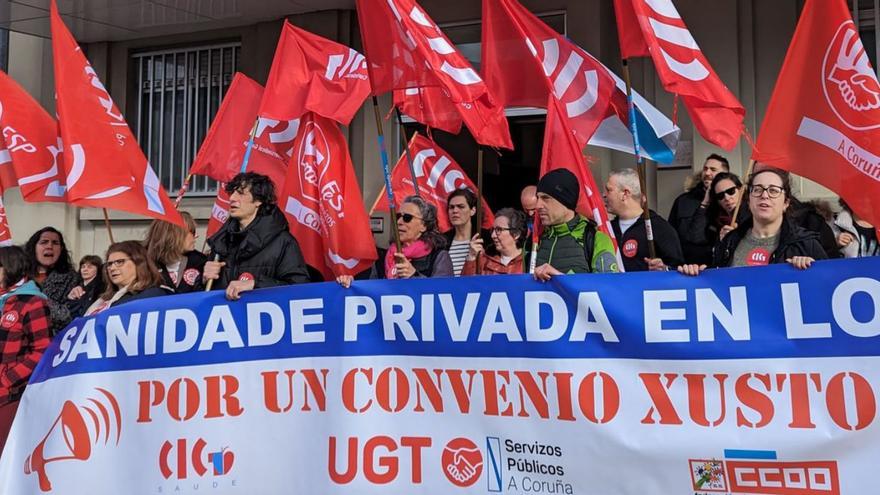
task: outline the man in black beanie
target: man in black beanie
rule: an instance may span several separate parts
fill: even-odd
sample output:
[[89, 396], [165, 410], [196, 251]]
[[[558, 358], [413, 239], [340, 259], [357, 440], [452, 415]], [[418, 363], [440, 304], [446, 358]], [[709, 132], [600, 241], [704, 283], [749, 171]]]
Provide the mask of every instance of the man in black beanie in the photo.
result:
[[546, 281], [554, 276], [573, 273], [606, 273], [619, 271], [612, 241], [608, 235], [597, 230], [597, 224], [575, 212], [580, 192], [580, 187], [577, 177], [567, 169], [555, 169], [544, 175], [539, 182], [537, 188], [537, 213], [544, 230], [537, 250], [537, 267], [535, 271], [536, 279]]

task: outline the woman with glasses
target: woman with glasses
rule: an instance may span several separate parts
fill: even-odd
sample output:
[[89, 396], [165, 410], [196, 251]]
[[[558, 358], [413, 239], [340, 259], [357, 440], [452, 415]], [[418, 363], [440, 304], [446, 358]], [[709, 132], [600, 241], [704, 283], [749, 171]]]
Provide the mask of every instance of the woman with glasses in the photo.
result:
[[476, 194], [469, 189], [457, 189], [449, 194], [447, 201], [447, 212], [452, 229], [444, 233], [447, 243], [449, 255], [452, 261], [454, 275], [459, 276], [467, 258], [473, 236], [478, 233], [486, 244], [490, 239], [489, 231], [482, 231], [478, 228], [476, 215], [478, 199]]
[[[721, 231], [722, 239], [715, 247], [711, 267], [758, 266], [779, 263], [788, 263], [799, 269], [805, 269], [811, 266], [813, 261], [827, 258], [816, 233], [807, 231], [795, 225], [787, 217], [786, 212], [790, 205], [791, 191], [790, 179], [788, 173], [774, 168], [767, 168], [752, 174], [748, 184], [750, 219], [745, 220], [732, 230], [726, 227]], [[679, 272], [689, 275], [698, 275], [707, 265], [688, 264], [678, 267]]]
[[77, 285], [68, 293], [66, 304], [73, 318], [83, 316], [88, 308], [95, 302], [106, 287], [103, 271], [103, 262], [99, 256], [91, 255], [87, 255], [80, 260], [79, 267], [79, 277]]
[[385, 267], [386, 279], [423, 278], [453, 276], [452, 262], [446, 247], [446, 239], [438, 232], [437, 212], [436, 207], [418, 196], [407, 196], [397, 212], [397, 225], [403, 252], [397, 252], [396, 246], [393, 242], [385, 256]]
[[105, 265], [109, 281], [107, 288], [101, 296], [86, 312], [86, 316], [91, 316], [105, 310], [110, 307], [140, 299], [173, 294], [173, 290], [169, 287], [162, 285], [162, 278], [154, 263], [149, 259], [147, 251], [140, 242], [130, 240], [114, 243], [108, 248]]
[[467, 258], [462, 271], [462, 275], [487, 274], [520, 274], [525, 272], [523, 250], [523, 246], [528, 236], [527, 219], [525, 213], [509, 208], [504, 208], [496, 213], [494, 224], [490, 234], [497, 256], [492, 256], [485, 252], [483, 245], [483, 240], [479, 234], [473, 236]]
[[0, 318], [0, 451], [2, 451], [22, 395], [32, 373], [50, 342], [50, 326], [47, 301], [46, 297], [29, 277], [30, 259], [22, 248], [15, 246], [0, 247], [0, 307], [2, 311]]
[[186, 225], [185, 229], [171, 223], [155, 219], [150, 226], [145, 241], [145, 245], [150, 259], [157, 267], [163, 280], [163, 284], [174, 289], [176, 293], [186, 293], [204, 290], [202, 273], [207, 259], [205, 255], [195, 250], [196, 226], [194, 219], [189, 213], [184, 211], [181, 215]]
[[[689, 219], [683, 239], [696, 249], [691, 250], [692, 254], [701, 253], [697, 258], [689, 261], [695, 264], [710, 264], [712, 260], [712, 249], [720, 239], [721, 230], [730, 225], [739, 194], [742, 190], [742, 183], [737, 175], [727, 172], [720, 172], [715, 175], [710, 184], [707, 197], [699, 205], [693, 216]], [[747, 207], [742, 207], [738, 214], [737, 224], [743, 222], [749, 215]]]

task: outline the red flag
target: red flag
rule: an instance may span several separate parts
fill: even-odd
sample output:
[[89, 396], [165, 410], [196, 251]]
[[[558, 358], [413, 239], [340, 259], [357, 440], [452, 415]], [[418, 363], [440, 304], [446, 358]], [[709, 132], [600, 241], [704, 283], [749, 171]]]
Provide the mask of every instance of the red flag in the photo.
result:
[[808, 0], [804, 7], [765, 115], [753, 156], [759, 162], [786, 169], [815, 181], [839, 194], [857, 215], [876, 226], [880, 226], [880, 108], [880, 86], [846, 4], [844, 0]]
[[680, 95], [700, 135], [709, 142], [729, 151], [735, 147], [743, 130], [744, 108], [714, 71], [681, 18], [671, 0], [614, 0], [622, 57], [626, 58], [650, 54], [665, 90]]
[[[240, 172], [250, 134], [257, 117], [257, 113], [263, 94], [262, 86], [240, 73], [236, 73], [196, 157], [190, 169], [190, 173], [208, 176], [220, 182], [227, 182]], [[260, 117], [258, 122], [252, 150], [247, 166], [247, 170], [269, 176], [279, 190], [284, 181], [286, 170], [286, 161], [292, 153], [293, 145], [299, 126], [299, 120], [280, 121]]]
[[610, 111], [609, 107], [616, 83], [604, 66], [589, 54], [560, 35], [514, 0], [483, 0], [484, 27], [482, 49], [482, 67], [489, 88], [505, 107], [514, 106], [543, 107], [547, 105], [548, 95], [552, 94], [562, 105], [563, 113], [579, 145], [583, 148]]
[[[485, 83], [469, 62], [454, 46], [436, 24], [414, 0], [356, 0], [365, 51], [369, 59], [369, 67], [374, 95], [393, 90], [420, 89], [428, 91], [427, 97], [435, 115], [457, 111], [477, 142], [485, 145], [513, 149], [503, 105], [498, 105]], [[453, 120], [436, 127], [445, 128], [456, 125]], [[419, 112], [409, 115], [418, 120]], [[419, 120], [427, 125], [433, 125], [426, 121]], [[396, 99], [398, 105], [402, 100]]]
[[7, 246], [12, 245], [12, 236], [11, 231], [8, 224], [6, 212], [5, 207], [2, 200], [2, 190], [0, 190], [0, 246]]
[[218, 193], [213, 206], [207, 227], [206, 234], [206, 239], [212, 237], [222, 226], [227, 221], [229, 214], [229, 196], [225, 189], [225, 183], [218, 183]]
[[299, 133], [294, 144], [294, 153], [278, 203], [287, 216], [291, 231], [298, 241], [307, 264], [321, 271], [326, 280], [331, 280], [339, 275], [354, 275], [369, 268], [378, 256], [357, 180], [348, 151], [347, 143], [335, 122], [313, 113], [302, 116]]
[[140, 148], [125, 120], [58, 14], [57, 7], [53, 0], [50, 9], [56, 95], [56, 106], [59, 122], [60, 136], [63, 142], [63, 157], [67, 188], [68, 201], [78, 205], [116, 209], [163, 220], [183, 226], [183, 221], [162, 187], [158, 178]]
[[[420, 190], [424, 199], [437, 207], [439, 229], [444, 232], [451, 228], [447, 212], [447, 197], [453, 190], [466, 188], [476, 192], [477, 188], [458, 163], [444, 150], [432, 140], [419, 134], [415, 134], [408, 144]], [[397, 208], [406, 196], [416, 194], [406, 156], [404, 153], [393, 169], [391, 178]], [[389, 206], [384, 186], [373, 206], [372, 211], [389, 212]], [[494, 223], [494, 215], [484, 197], [483, 202], [484, 219], [483, 228], [491, 228]]]
[[454, 134], [459, 134], [462, 124], [462, 117], [449, 97], [444, 93], [442, 88], [436, 87], [427, 87], [425, 88], [413, 88], [402, 90], [394, 90], [393, 95], [394, 104], [402, 113], [431, 128], [438, 129]]
[[57, 122], [22, 88], [6, 74], [0, 71], [0, 149], [0, 174], [5, 188], [20, 186], [23, 198], [30, 202], [62, 202], [66, 200], [63, 178], [58, 165], [61, 149], [57, 136], [58, 128]]
[[585, 216], [594, 220], [601, 231], [609, 235], [617, 248], [616, 240], [610, 224], [601, 189], [597, 186], [579, 145], [575, 140], [573, 132], [568, 128], [561, 103], [550, 97], [547, 103], [548, 108], [540, 171], [541, 176], [552, 170], [559, 168], [565, 168], [571, 171], [577, 177], [582, 189], [579, 195], [577, 211]]
[[261, 116], [282, 121], [297, 119], [309, 110], [347, 126], [370, 92], [370, 85], [364, 56], [352, 49], [294, 26], [285, 20], [267, 83], [263, 102], [258, 112]]

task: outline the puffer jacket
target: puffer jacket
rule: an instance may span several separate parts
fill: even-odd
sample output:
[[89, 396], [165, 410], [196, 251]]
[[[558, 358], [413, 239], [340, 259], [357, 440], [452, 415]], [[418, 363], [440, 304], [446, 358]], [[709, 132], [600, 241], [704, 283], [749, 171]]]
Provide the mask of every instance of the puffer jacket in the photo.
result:
[[[564, 224], [545, 227], [538, 247], [536, 267], [546, 263], [563, 273], [589, 273], [594, 272], [601, 273], [618, 272], [619, 270], [611, 238], [606, 234], [597, 230], [596, 224], [577, 214], [572, 220]], [[593, 245], [585, 248], [585, 243], [589, 237], [593, 239]]]
[[257, 288], [305, 283], [309, 281], [308, 271], [300, 248], [295, 238], [289, 233], [287, 220], [276, 205], [269, 212], [256, 217], [249, 226], [241, 230], [237, 219], [231, 218], [207, 241], [212, 250], [209, 260], [219, 255], [219, 260], [226, 263], [213, 287], [217, 289], [225, 289], [231, 280], [253, 279]]
[[[784, 217], [780, 232], [779, 244], [770, 257], [769, 264], [783, 263], [788, 259], [795, 256], [806, 256], [818, 260], [827, 258], [825, 251], [819, 241], [819, 235], [793, 224], [788, 218]], [[753, 220], [749, 219], [725, 236], [714, 248], [712, 267], [729, 267], [733, 260], [734, 253], [739, 243], [753, 226]]]

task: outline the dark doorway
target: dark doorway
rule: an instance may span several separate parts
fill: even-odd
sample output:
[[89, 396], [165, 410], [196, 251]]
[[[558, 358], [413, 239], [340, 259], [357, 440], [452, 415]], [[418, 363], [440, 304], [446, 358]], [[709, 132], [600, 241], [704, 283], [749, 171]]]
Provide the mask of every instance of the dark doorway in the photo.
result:
[[[537, 182], [541, 158], [545, 120], [544, 115], [508, 117], [514, 150], [495, 150], [484, 146], [483, 159], [484, 175], [483, 179], [484, 195], [489, 205], [494, 211], [506, 207], [522, 208], [519, 200], [521, 188]], [[476, 185], [477, 181], [478, 145], [464, 126], [458, 135], [432, 129], [430, 134], [434, 141], [457, 161]], [[406, 130], [406, 143], [412, 136], [417, 131], [424, 135], [428, 134], [425, 126], [418, 123], [409, 123], [404, 126]]]

